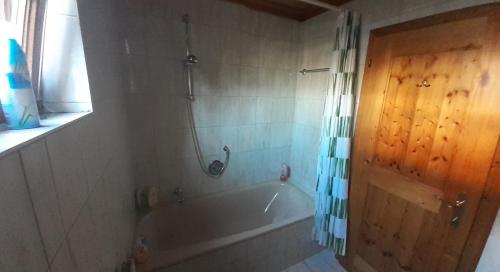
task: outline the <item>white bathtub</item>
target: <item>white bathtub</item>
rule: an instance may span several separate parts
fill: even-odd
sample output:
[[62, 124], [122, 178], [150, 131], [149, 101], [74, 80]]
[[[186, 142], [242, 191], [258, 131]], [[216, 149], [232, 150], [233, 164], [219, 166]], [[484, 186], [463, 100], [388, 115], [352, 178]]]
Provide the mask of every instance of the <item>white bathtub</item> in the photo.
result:
[[[151, 252], [151, 257], [147, 264], [138, 266], [140, 271], [166, 271], [170, 267], [201, 255], [248, 240], [298, 222], [308, 220], [312, 222], [311, 217], [313, 213], [313, 201], [306, 194], [289, 184], [285, 184], [275, 181], [249, 187], [235, 191], [220, 193], [205, 197], [188, 200], [181, 204], [168, 202], [162, 203], [152, 211], [142, 217], [137, 225], [137, 234], [145, 237]], [[304, 241], [310, 237], [310, 228], [304, 235]], [[295, 236], [283, 239], [297, 239]]]

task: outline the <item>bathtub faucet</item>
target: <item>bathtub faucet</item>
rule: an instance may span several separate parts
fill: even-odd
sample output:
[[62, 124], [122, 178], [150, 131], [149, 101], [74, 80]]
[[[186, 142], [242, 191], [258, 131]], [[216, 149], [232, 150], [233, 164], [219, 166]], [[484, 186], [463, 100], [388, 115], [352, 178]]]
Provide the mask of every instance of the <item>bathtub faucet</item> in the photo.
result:
[[184, 196], [183, 190], [179, 187], [177, 187], [175, 188], [173, 193], [176, 198], [177, 198], [177, 202], [179, 203], [183, 203], [185, 199]]

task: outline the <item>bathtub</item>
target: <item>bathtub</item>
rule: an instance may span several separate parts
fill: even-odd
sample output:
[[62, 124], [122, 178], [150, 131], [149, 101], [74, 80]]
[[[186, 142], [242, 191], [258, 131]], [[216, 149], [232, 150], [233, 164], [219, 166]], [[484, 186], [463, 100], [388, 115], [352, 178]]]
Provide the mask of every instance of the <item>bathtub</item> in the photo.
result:
[[144, 272], [157, 271], [264, 271], [279, 271], [321, 250], [311, 240], [311, 233], [313, 209], [313, 202], [311, 198], [292, 185], [273, 181], [236, 190], [187, 200], [183, 204], [168, 202], [160, 203], [154, 210], [141, 216], [136, 229], [137, 235], [145, 237], [150, 251], [150, 257], [147, 263], [138, 266], [138, 271]]

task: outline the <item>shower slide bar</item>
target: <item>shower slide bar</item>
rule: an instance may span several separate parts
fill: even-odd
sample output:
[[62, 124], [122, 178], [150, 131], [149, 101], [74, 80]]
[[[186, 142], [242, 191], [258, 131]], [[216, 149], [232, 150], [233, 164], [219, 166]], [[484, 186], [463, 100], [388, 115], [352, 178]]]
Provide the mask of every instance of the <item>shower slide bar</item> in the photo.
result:
[[330, 68], [321, 68], [317, 69], [305, 69], [298, 71], [303, 75], [305, 75], [309, 73], [322, 72], [326, 72], [330, 71]]

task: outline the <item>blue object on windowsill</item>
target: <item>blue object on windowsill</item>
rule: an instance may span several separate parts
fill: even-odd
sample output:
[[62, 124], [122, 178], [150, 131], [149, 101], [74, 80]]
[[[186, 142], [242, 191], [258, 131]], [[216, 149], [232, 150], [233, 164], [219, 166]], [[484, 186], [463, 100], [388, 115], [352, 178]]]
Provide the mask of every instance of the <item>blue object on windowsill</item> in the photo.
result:
[[0, 64], [0, 98], [3, 110], [9, 129], [26, 129], [40, 127], [40, 119], [36, 101], [29, 74], [25, 54], [15, 39], [9, 39], [0, 41], [3, 43], [0, 51], [0, 55], [7, 55], [9, 58], [2, 58], [5, 62]]

